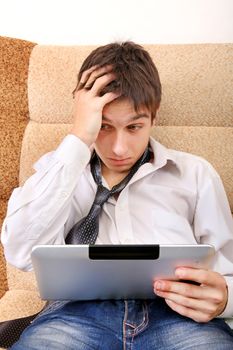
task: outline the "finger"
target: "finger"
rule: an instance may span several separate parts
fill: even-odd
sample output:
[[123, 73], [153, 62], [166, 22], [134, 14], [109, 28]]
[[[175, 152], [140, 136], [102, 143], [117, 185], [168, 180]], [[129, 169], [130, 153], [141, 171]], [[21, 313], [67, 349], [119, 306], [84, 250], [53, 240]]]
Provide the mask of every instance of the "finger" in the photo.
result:
[[116, 79], [116, 75], [113, 73], [107, 73], [103, 75], [96, 79], [90, 91], [92, 91], [92, 92], [95, 96], [99, 96], [100, 93], [108, 84]]
[[[171, 293], [180, 294], [187, 297], [198, 298], [198, 299], [203, 298], [203, 288], [200, 287], [189, 283], [185, 283], [177, 281], [167, 281], [163, 280], [161, 281], [156, 281], [154, 285], [154, 292], [161, 296], [166, 294], [164, 293]], [[208, 292], [205, 293], [208, 294]]]
[[190, 318], [197, 322], [203, 322], [201, 323], [208, 322], [212, 319], [211, 315], [208, 314], [199, 310], [195, 310], [178, 304], [173, 301], [165, 299], [165, 301], [170, 308], [174, 311], [178, 313], [183, 316]]
[[102, 100], [102, 104], [105, 105], [111, 102], [117, 98], [120, 97], [121, 94], [116, 92], [110, 92], [105, 94], [101, 97], [99, 98]]
[[87, 89], [91, 89], [96, 80], [100, 77], [112, 71], [113, 70], [113, 66], [111, 65], [105, 65], [107, 66], [100, 67], [91, 72], [91, 74], [89, 74], [87, 81], [86, 79], [85, 88]]
[[216, 287], [216, 285], [223, 287], [224, 287], [226, 283], [224, 278], [219, 274], [213, 271], [209, 270], [192, 268], [181, 267], [176, 269], [175, 273], [178, 278], [181, 279], [189, 280], [197, 282], [201, 285], [205, 285], [212, 286]]
[[94, 66], [93, 66], [82, 73], [77, 89], [78, 90], [82, 89], [84, 87], [88, 80], [92, 72], [97, 69], [98, 66], [96, 65]]
[[72, 94], [74, 99], [76, 97], [76, 93], [82, 89], [83, 89], [89, 76], [90, 76], [91, 72], [97, 68], [97, 66], [92, 66], [92, 67], [82, 73], [81, 78], [77, 85], [73, 91]]
[[188, 297], [182, 294], [178, 294], [170, 292], [164, 292], [162, 293], [158, 292], [157, 295], [164, 298], [164, 299], [169, 300], [175, 302], [175, 303], [185, 307], [211, 314], [215, 312], [217, 308], [217, 304], [213, 302], [211, 298], [200, 299], [196, 298]]

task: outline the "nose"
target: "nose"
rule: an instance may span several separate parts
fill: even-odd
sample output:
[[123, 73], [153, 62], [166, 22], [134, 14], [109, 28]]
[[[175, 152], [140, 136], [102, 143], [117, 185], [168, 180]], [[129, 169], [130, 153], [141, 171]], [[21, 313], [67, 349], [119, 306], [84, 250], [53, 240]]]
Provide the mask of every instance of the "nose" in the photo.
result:
[[125, 156], [127, 153], [128, 148], [127, 145], [127, 137], [121, 132], [119, 132], [115, 134], [114, 137], [112, 144], [112, 151], [114, 155], [120, 158], [121, 157]]

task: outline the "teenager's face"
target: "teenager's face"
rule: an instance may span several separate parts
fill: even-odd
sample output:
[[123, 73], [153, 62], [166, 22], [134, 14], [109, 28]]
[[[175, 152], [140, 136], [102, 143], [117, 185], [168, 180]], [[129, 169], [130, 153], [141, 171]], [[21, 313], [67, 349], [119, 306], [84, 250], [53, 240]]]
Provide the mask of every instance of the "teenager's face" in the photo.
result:
[[102, 161], [102, 169], [103, 173], [128, 173], [131, 168], [139, 158], [140, 158], [148, 144], [149, 140], [150, 132], [152, 126], [151, 113], [146, 108], [142, 108], [136, 113], [133, 105], [128, 99], [117, 99], [105, 106], [103, 110], [102, 126], [96, 141], [95, 144], [95, 149], [97, 153]]

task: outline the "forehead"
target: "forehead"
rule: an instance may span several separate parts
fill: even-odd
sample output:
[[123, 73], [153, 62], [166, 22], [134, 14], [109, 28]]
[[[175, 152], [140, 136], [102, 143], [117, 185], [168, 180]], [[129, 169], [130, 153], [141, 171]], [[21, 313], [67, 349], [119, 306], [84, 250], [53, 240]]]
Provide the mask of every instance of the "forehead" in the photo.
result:
[[127, 120], [128, 119], [138, 119], [140, 116], [145, 118], [145, 117], [149, 119], [151, 118], [151, 112], [145, 107], [140, 107], [138, 111], [135, 111], [134, 105], [133, 102], [128, 99], [125, 99], [119, 98], [104, 106], [103, 111], [103, 120], [112, 119], [116, 120], [117, 119], [121, 119], [123, 118]]

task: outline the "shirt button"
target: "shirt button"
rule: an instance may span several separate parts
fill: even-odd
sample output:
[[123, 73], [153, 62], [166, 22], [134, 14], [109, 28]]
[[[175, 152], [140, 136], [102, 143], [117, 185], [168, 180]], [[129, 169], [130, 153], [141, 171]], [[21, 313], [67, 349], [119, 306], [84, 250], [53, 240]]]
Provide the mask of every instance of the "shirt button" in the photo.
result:
[[64, 191], [63, 190], [60, 194], [60, 198], [66, 198], [68, 196], [68, 192]]

